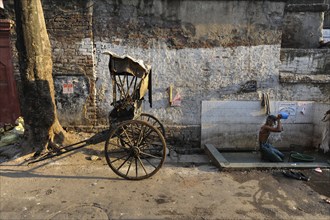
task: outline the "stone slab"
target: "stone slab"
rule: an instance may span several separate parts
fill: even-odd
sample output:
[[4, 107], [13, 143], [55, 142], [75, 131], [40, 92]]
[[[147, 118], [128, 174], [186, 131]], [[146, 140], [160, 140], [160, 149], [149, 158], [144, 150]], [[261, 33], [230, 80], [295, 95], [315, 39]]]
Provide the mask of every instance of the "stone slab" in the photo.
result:
[[[211, 144], [205, 144], [205, 148], [204, 148], [206, 153], [210, 158], [214, 165], [218, 167], [220, 170], [228, 168], [233, 169], [269, 169], [275, 168], [280, 169], [296, 169], [319, 168], [330, 168], [330, 164], [326, 162], [317, 162], [309, 163], [311, 162], [306, 163], [302, 162], [283, 162], [279, 163], [271, 162], [261, 162], [258, 156], [258, 158], [253, 156], [248, 159], [248, 163], [246, 158], [240, 162], [232, 162], [226, 158], [223, 154], [218, 151], [216, 147]], [[238, 158], [240, 153], [237, 153]], [[255, 161], [252, 160], [254, 159]]]

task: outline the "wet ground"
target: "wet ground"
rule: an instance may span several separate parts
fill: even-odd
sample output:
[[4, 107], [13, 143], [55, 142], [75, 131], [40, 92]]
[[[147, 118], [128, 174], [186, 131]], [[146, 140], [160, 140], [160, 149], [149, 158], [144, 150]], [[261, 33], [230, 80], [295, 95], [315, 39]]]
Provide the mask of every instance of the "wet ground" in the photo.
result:
[[[312, 169], [281, 169], [281, 171], [286, 170], [291, 170], [295, 172], [302, 172], [305, 176], [309, 177], [309, 181], [304, 182], [317, 192], [330, 198], [330, 173], [326, 171], [327, 172], [316, 172], [314, 168]], [[260, 158], [260, 153], [252, 151], [253, 152], [233, 152], [221, 153], [225, 158], [232, 163], [251, 163], [262, 162]], [[315, 163], [321, 162], [322, 163], [330, 163], [330, 153], [324, 154], [323, 152], [315, 151], [301, 151], [299, 152], [311, 156], [315, 158]], [[289, 162], [293, 160], [289, 156], [291, 152], [283, 152], [285, 155], [285, 162]], [[328, 168], [324, 170], [329, 170]], [[268, 169], [263, 169], [266, 170]]]
[[310, 170], [305, 170], [301, 171], [307, 176], [310, 177], [310, 181], [306, 182], [307, 185], [311, 187], [314, 191], [318, 192], [318, 193], [330, 198], [330, 172], [328, 171], [322, 171], [322, 173], [317, 172], [313, 170], [309, 169]]

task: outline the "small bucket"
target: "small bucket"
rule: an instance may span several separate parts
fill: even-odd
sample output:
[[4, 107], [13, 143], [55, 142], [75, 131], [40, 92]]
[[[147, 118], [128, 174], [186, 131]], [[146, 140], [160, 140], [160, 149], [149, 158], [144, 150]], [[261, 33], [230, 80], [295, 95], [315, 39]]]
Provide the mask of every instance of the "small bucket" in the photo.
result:
[[287, 119], [289, 116], [289, 114], [285, 112], [280, 112], [279, 115], [281, 115], [281, 119]]

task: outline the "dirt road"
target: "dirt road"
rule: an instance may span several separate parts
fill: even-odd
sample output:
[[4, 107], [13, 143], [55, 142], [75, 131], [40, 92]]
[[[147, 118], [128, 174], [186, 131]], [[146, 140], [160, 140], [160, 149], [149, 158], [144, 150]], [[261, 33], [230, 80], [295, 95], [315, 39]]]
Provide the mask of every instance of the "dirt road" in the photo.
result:
[[[167, 164], [154, 176], [148, 179], [140, 181], [127, 181], [116, 176], [107, 165], [104, 159], [94, 161], [88, 160], [81, 154], [73, 154], [58, 160], [54, 160], [47, 164], [41, 162], [29, 166], [20, 164], [25, 160], [21, 158], [0, 164], [1, 197], [0, 212], [0, 219], [126, 219], [309, 219], [329, 219], [330, 213], [330, 205], [324, 201], [329, 195], [322, 195], [310, 188], [305, 182], [284, 177], [280, 171], [233, 171], [219, 172], [215, 167], [208, 165], [189, 167], [176, 166]], [[322, 175], [329, 176], [330, 170], [323, 170]], [[330, 180], [324, 187], [330, 190]]]

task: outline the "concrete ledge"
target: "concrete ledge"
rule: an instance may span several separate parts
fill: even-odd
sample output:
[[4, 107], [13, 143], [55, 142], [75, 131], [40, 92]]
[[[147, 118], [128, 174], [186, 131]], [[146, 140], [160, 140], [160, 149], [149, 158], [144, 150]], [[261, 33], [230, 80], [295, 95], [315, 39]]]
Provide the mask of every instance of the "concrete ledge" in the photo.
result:
[[230, 163], [226, 166], [222, 167], [223, 168], [230, 168], [247, 169], [251, 169], [256, 168], [256, 169], [260, 168], [271, 169], [298, 169], [317, 168], [330, 168], [330, 164], [326, 163], [301, 163], [294, 162], [290, 163], [284, 162], [285, 163], [262, 162], [260, 163]]
[[198, 165], [205, 165], [210, 164], [210, 161], [207, 155], [200, 154], [196, 154], [182, 155], [178, 154], [173, 156], [171, 155], [166, 157], [166, 161], [165, 162], [166, 164], [177, 165], [185, 166]]
[[279, 77], [279, 81], [282, 83], [308, 83], [325, 84], [329, 84], [330, 82], [330, 75], [320, 74], [315, 75], [299, 74], [284, 72], [280, 72]]
[[330, 168], [330, 164], [329, 163], [325, 163], [317, 162], [313, 163], [307, 162], [309, 163], [297, 162], [281, 162], [277, 163], [271, 162], [234, 162], [232, 163], [227, 160], [212, 144], [205, 144], [205, 150], [206, 154], [211, 158], [212, 163], [220, 169], [230, 168], [233, 169], [262, 169], [260, 168], [269, 169], [273, 168], [282, 169], [297, 169], [318, 168]]
[[223, 167], [229, 166], [230, 164], [222, 155], [212, 144], [205, 144], [205, 148], [204, 148], [206, 153], [210, 158], [213, 163], [220, 169]]
[[324, 12], [328, 10], [329, 6], [326, 4], [318, 3], [316, 4], [288, 4], [285, 8], [286, 11], [293, 12]]

